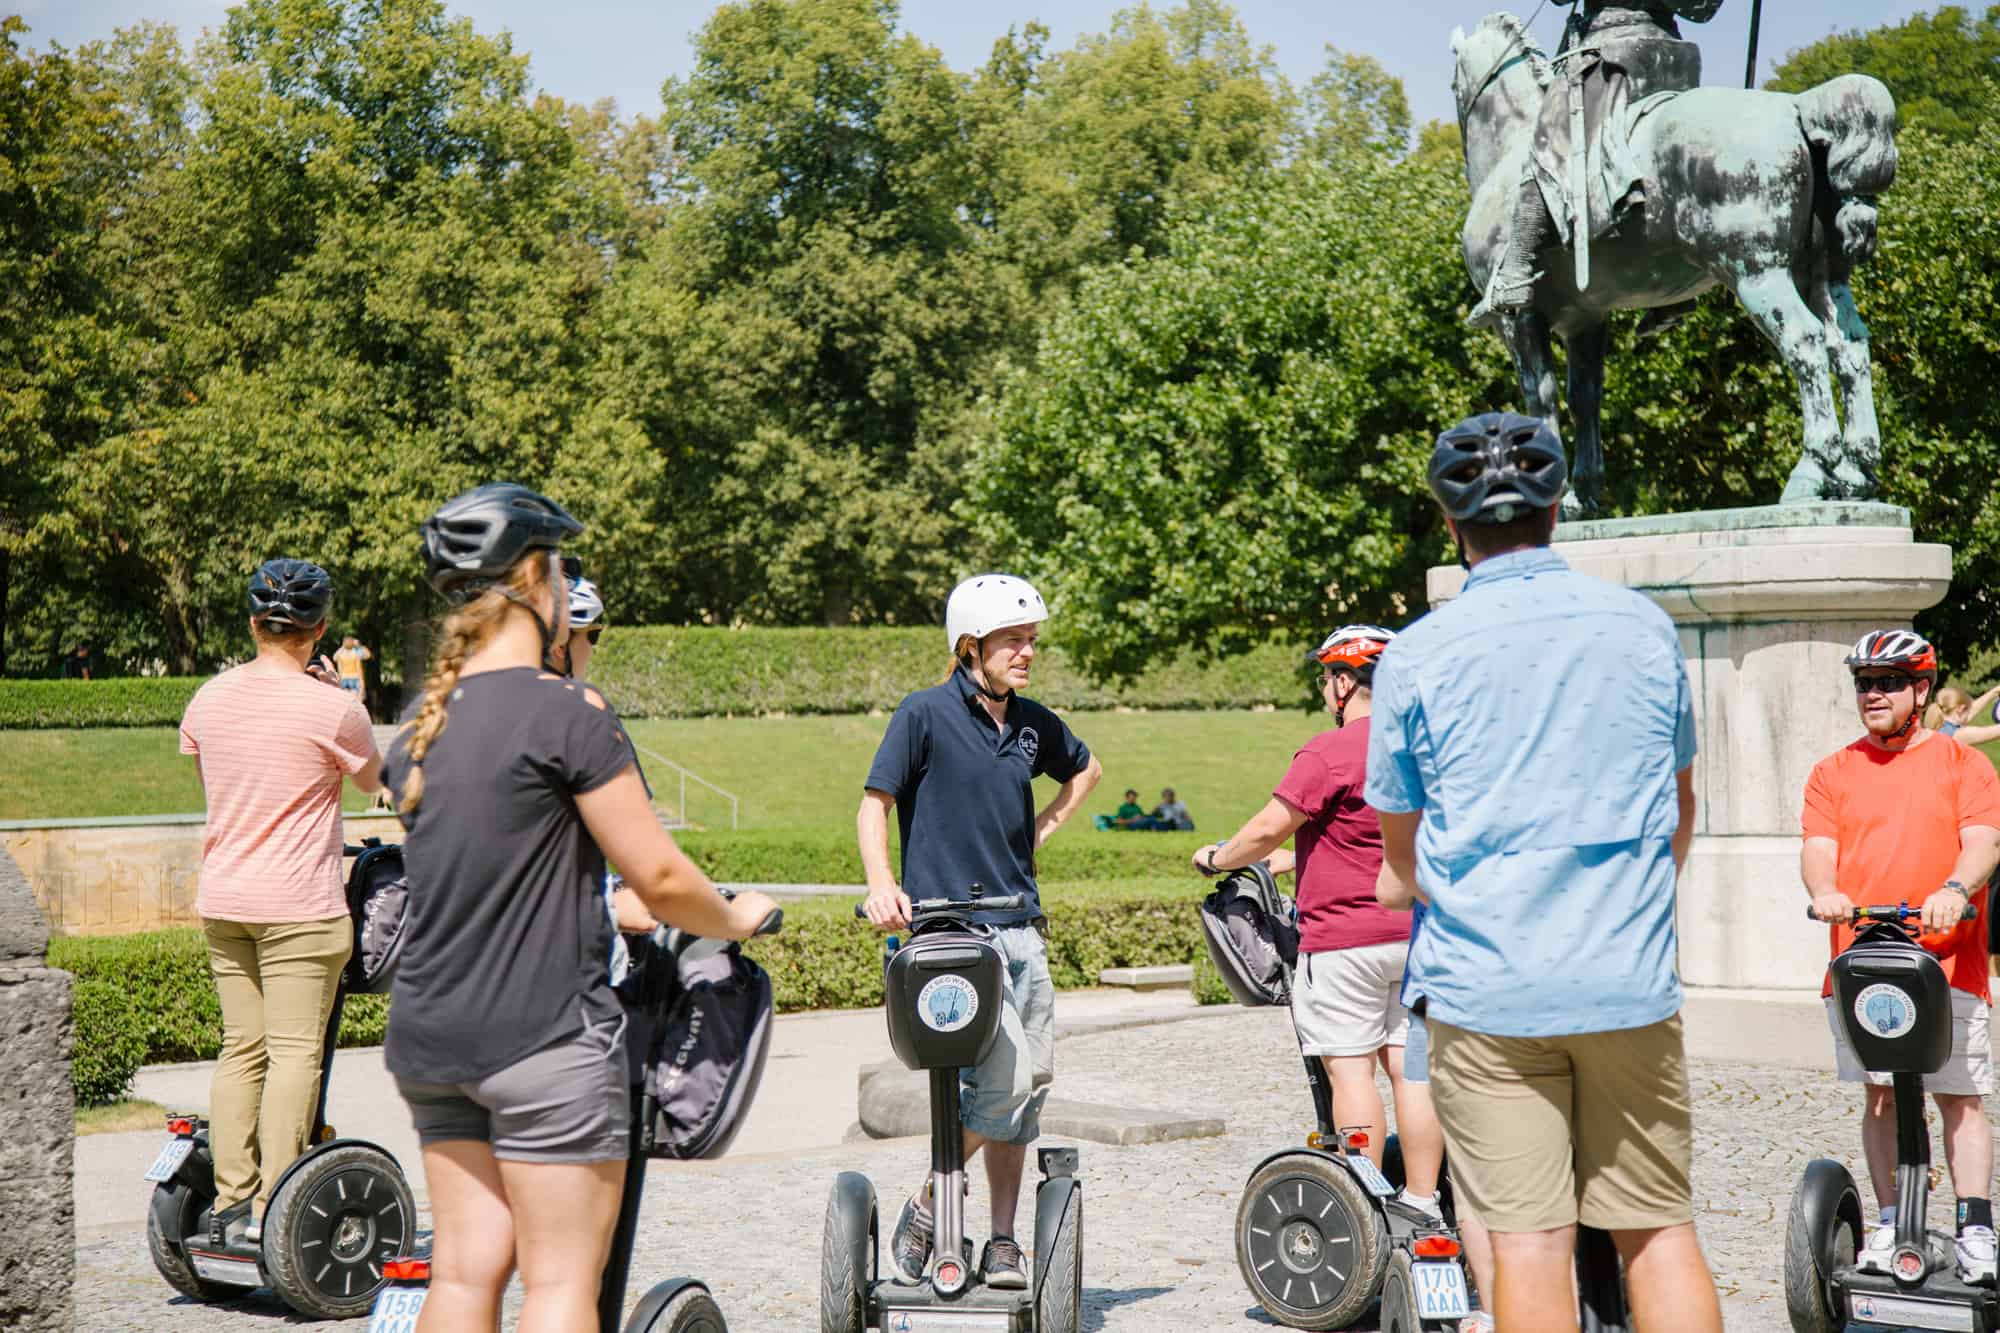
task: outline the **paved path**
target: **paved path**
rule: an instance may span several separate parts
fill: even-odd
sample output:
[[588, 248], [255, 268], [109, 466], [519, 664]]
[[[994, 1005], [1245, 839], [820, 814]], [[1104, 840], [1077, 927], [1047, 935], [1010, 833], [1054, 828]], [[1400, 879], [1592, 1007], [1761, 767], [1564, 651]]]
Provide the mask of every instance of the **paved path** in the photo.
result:
[[[1230, 1234], [1242, 1182], [1265, 1153], [1301, 1138], [1311, 1115], [1287, 1020], [1277, 1011], [1231, 1010], [1187, 1022], [1081, 1033], [1058, 1044], [1058, 1088], [1064, 1097], [1222, 1112], [1231, 1130], [1220, 1138], [1129, 1148], [1082, 1144], [1086, 1188], [1085, 1329], [1115, 1333], [1191, 1333], [1272, 1326], [1251, 1303], [1237, 1271]], [[643, 1281], [690, 1269], [710, 1279], [737, 1333], [815, 1329], [819, 1229], [827, 1186], [841, 1168], [869, 1171], [886, 1199], [916, 1184], [928, 1147], [920, 1138], [829, 1146], [853, 1113], [852, 1057], [811, 1054], [863, 1040], [861, 1015], [805, 1015], [780, 1024], [779, 1051], [799, 1058], [774, 1063], [743, 1151], [719, 1163], [654, 1165], [650, 1176], [635, 1271]], [[1825, 1152], [1852, 1161], [1860, 1099], [1824, 1072], [1795, 1067], [1821, 1053], [1790, 1045], [1790, 1065], [1706, 1059], [1696, 1061], [1698, 1225], [1723, 1290], [1729, 1327], [1742, 1333], [1781, 1333], [1788, 1328], [1779, 1283], [1784, 1208], [1806, 1159]], [[114, 1221], [80, 1228], [77, 1328], [212, 1333], [273, 1329], [290, 1321], [281, 1308], [255, 1297], [218, 1309], [178, 1302], [151, 1271], [138, 1227]], [[1809, 1031], [1817, 1004], [1766, 1022], [1771, 1031]], [[1065, 1007], [1109, 1015], [1114, 1002], [1063, 996]], [[976, 1183], [970, 1212], [984, 1235], [984, 1183]], [[833, 1081], [845, 1081], [845, 1101], [826, 1104]], [[1727, 1040], [1743, 1042], [1740, 1023]]]

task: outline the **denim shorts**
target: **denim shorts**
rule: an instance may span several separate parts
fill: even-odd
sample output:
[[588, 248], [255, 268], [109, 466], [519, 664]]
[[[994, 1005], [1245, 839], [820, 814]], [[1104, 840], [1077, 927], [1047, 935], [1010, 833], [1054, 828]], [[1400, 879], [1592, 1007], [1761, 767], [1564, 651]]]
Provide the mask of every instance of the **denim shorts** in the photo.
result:
[[1404, 1049], [1403, 1076], [1407, 1083], [1428, 1084], [1428, 1053], [1429, 1043], [1427, 1023], [1422, 1015], [1413, 1011], [1408, 1014], [1406, 1040]]
[[1004, 992], [999, 1031], [987, 1057], [978, 1066], [962, 1069], [961, 1121], [966, 1129], [997, 1142], [1025, 1145], [1039, 1137], [1039, 1115], [1053, 1077], [1053, 988], [1043, 936], [1033, 925], [997, 927], [989, 938], [1002, 955]]
[[584, 1163], [625, 1159], [629, 1154], [630, 1096], [626, 1078], [626, 1019], [622, 1009], [615, 1019], [585, 1017], [583, 1029], [482, 1079], [454, 1084], [429, 1083], [397, 1077], [398, 1090], [408, 1105], [422, 1146], [447, 1141], [488, 1142], [496, 1159], [547, 1163]]

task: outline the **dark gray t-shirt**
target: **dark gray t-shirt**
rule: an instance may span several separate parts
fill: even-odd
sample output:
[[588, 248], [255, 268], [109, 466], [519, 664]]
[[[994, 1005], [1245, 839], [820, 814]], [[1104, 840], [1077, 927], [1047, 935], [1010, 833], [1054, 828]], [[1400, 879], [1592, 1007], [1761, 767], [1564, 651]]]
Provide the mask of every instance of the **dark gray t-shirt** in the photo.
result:
[[[600, 1019], [615, 1019], [620, 1009], [606, 977], [612, 936], [603, 901], [604, 857], [582, 822], [574, 801], [635, 765], [632, 747], [615, 714], [590, 702], [579, 684], [525, 667], [464, 677], [448, 702], [448, 724], [424, 757], [425, 791], [418, 810], [402, 815], [410, 897], [385, 1046], [386, 1063], [395, 1075], [431, 1082], [464, 1082], [486, 1077]], [[385, 777], [399, 791], [410, 769], [400, 735], [385, 758]]]

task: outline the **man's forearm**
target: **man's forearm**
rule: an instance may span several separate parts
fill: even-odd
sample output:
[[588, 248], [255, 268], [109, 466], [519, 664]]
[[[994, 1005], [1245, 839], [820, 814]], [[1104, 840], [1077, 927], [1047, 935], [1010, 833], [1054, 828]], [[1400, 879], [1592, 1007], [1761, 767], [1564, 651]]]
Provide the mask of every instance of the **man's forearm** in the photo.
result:
[[1965, 885], [1969, 891], [1975, 891], [1990, 878], [2000, 858], [2000, 843], [1984, 837], [1969, 838], [1962, 834], [1962, 846], [1950, 877]]
[[1385, 857], [1376, 882], [1376, 897], [1379, 904], [1392, 910], [1408, 910], [1415, 901], [1429, 901], [1418, 886], [1414, 860], [1400, 867]]
[[1064, 823], [1081, 807], [1102, 776], [1102, 768], [1093, 756], [1086, 767], [1060, 786], [1054, 800], [1035, 818], [1035, 844], [1038, 849]]
[[865, 800], [857, 815], [857, 841], [866, 884], [872, 889], [894, 885], [895, 877], [889, 861], [886, 808], [872, 800]]

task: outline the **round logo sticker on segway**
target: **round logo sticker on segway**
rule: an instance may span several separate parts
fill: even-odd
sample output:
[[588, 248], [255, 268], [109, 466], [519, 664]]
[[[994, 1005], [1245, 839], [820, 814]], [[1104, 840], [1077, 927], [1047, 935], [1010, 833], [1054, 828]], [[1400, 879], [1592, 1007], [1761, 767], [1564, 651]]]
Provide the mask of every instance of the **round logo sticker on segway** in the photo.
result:
[[1876, 983], [1864, 987], [1856, 998], [1853, 1008], [1855, 1017], [1864, 1030], [1881, 1039], [1899, 1038], [1913, 1030], [1917, 1022], [1917, 1010], [1914, 1002], [1904, 990], [1897, 986], [1884, 983]]
[[921, 1021], [933, 1030], [943, 1033], [955, 1032], [970, 1024], [978, 1013], [979, 1001], [977, 991], [970, 981], [959, 975], [947, 973], [937, 976], [924, 985], [918, 996], [917, 1007]]

